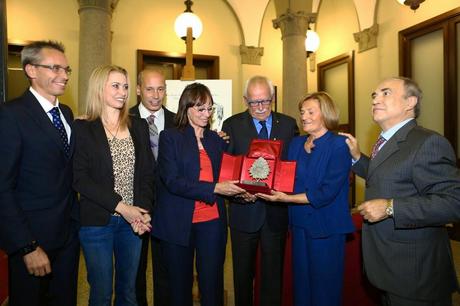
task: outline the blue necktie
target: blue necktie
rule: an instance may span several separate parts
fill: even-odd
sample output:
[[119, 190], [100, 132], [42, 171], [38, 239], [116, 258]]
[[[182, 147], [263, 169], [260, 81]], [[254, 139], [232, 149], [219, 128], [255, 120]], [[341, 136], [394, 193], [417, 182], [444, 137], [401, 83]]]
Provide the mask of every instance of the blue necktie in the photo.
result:
[[268, 139], [268, 130], [266, 125], [266, 121], [259, 121], [259, 123], [262, 127], [258, 135], [258, 138], [261, 139]]
[[52, 118], [53, 124], [58, 131], [62, 142], [64, 147], [64, 150], [67, 156], [71, 155], [70, 154], [70, 148], [68, 140], [68, 137], [63, 123], [60, 117], [59, 107], [53, 107], [49, 112], [52, 116]]

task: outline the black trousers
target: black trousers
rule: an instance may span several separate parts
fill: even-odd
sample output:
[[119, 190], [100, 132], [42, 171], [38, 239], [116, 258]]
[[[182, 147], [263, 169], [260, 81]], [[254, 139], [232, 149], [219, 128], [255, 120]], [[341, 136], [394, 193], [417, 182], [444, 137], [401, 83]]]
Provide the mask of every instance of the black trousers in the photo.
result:
[[386, 292], [382, 293], [382, 306], [452, 306], [452, 295], [446, 296], [437, 300], [428, 301], [424, 300], [417, 300], [405, 298], [403, 297]]
[[54, 250], [45, 250], [50, 261], [52, 272], [46, 276], [40, 277], [34, 276], [29, 274], [25, 265], [22, 254], [18, 253], [8, 257], [9, 268], [9, 306], [75, 306], [77, 299], [77, 287], [78, 271], [80, 248], [78, 234], [76, 229], [62, 248]]
[[148, 306], [146, 292], [146, 274], [148, 257], [148, 249], [150, 241], [152, 245], [152, 262], [153, 272], [154, 306], [169, 306], [170, 304], [168, 273], [164, 252], [160, 244], [160, 240], [147, 233], [142, 236], [142, 247], [140, 261], [136, 281], [136, 293], [138, 306]]
[[233, 261], [234, 289], [235, 293], [235, 306], [253, 306], [253, 285], [255, 273], [257, 249], [260, 243], [261, 253], [261, 269], [260, 292], [258, 293], [260, 297], [260, 305], [267, 306], [281, 306], [282, 282], [284, 254], [286, 239], [286, 231], [276, 232], [271, 230], [266, 223], [265, 223], [259, 231], [252, 233], [242, 232], [231, 228], [232, 257]]

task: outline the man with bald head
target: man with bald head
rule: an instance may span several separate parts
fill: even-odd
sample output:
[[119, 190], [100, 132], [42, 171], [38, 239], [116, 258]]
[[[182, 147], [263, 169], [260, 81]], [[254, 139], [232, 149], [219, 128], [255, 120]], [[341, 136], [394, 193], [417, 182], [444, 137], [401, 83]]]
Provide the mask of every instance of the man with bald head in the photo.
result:
[[358, 209], [365, 219], [362, 232], [362, 250], [365, 271], [371, 283], [382, 291], [382, 305], [401, 306], [426, 306], [430, 305], [445, 306], [452, 304], [452, 293], [459, 289], [448, 236], [445, 224], [460, 221], [460, 177], [456, 163], [456, 156], [449, 141], [439, 134], [418, 125], [416, 119], [420, 112], [422, 92], [417, 84], [411, 79], [400, 77], [393, 77], [382, 81], [372, 93], [372, 117], [382, 130], [370, 156], [362, 154], [355, 138], [349, 134], [345, 134], [354, 162], [352, 170], [366, 180], [366, 201], [359, 205]]
[[[148, 120], [149, 128], [151, 148], [156, 161], [158, 150], [158, 138], [159, 134], [163, 129], [173, 127], [174, 113], [166, 109], [163, 105], [164, 100], [166, 96], [166, 86], [164, 74], [159, 70], [147, 68], [141, 71], [138, 75], [136, 92], [141, 101], [136, 105], [130, 109], [130, 114]], [[143, 235], [143, 242], [141, 256], [136, 283], [136, 289], [137, 301], [139, 306], [147, 306], [146, 289], [146, 273], [149, 241], [152, 240], [153, 281], [154, 285], [154, 306], [169, 306], [167, 271], [165, 264], [165, 260], [161, 257], [162, 253], [160, 246], [160, 241], [147, 233]]]

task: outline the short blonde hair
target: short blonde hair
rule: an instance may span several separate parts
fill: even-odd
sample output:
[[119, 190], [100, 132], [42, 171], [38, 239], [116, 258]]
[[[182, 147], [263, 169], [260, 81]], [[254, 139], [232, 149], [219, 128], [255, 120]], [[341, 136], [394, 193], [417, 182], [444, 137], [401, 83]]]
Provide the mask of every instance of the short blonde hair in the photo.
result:
[[339, 125], [339, 110], [328, 93], [321, 91], [319, 92], [309, 93], [301, 99], [298, 105], [299, 111], [300, 111], [302, 107], [304, 102], [311, 99], [318, 101], [323, 120], [325, 127], [329, 130], [334, 130], [338, 129]]
[[[104, 65], [98, 67], [93, 70], [89, 79], [88, 90], [86, 100], [86, 116], [87, 120], [92, 121], [101, 118], [105, 106], [104, 95], [104, 90], [109, 77], [110, 73], [115, 72], [123, 74], [126, 78], [129, 86], [129, 80], [127, 71], [123, 68], [115, 65]], [[130, 125], [130, 122], [128, 112], [129, 90], [128, 92], [125, 103], [120, 113], [120, 127], [123, 128]]]

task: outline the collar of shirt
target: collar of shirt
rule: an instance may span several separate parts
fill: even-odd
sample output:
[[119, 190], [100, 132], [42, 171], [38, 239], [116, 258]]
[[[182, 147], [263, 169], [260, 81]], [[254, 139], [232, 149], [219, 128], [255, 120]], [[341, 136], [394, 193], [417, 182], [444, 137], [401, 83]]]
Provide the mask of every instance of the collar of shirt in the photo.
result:
[[[154, 112], [153, 115], [155, 115], [155, 124], [158, 130], [158, 132], [162, 131], [164, 129], [165, 121], [164, 114], [164, 110], [162, 106], [158, 111]], [[145, 119], [152, 114], [141, 102], [138, 107], [140, 116], [143, 119]]]
[[[38, 101], [40, 105], [43, 109], [50, 120], [53, 123], [53, 119], [50, 110], [55, 107], [59, 107], [59, 101], [57, 97], [56, 100], [56, 105], [54, 105], [48, 100], [42, 96], [35, 90], [31, 87], [29, 89], [30, 91], [35, 97]], [[61, 120], [63, 123], [68, 137], [68, 141], [70, 142], [71, 130], [69, 123], [67, 122], [60, 109], [59, 110]]]
[[380, 136], [382, 136], [387, 141], [400, 129], [405, 125], [412, 120], [414, 120], [414, 118], [409, 118], [397, 124], [386, 131], [385, 132], [381, 132]]
[[[272, 114], [270, 114], [270, 115], [266, 120], [266, 125], [269, 137], [271, 135], [272, 121]], [[260, 131], [262, 128], [261, 124], [259, 124], [260, 120], [256, 119], [257, 118], [252, 117], [253, 122], [259, 135]]]
[[31, 87], [29, 89], [31, 93], [35, 96], [41, 106], [46, 113], [49, 114], [49, 112], [52, 108], [57, 107], [59, 107], [59, 101], [57, 97], [56, 100], [56, 105], [54, 105], [48, 100], [42, 96], [35, 90]]

